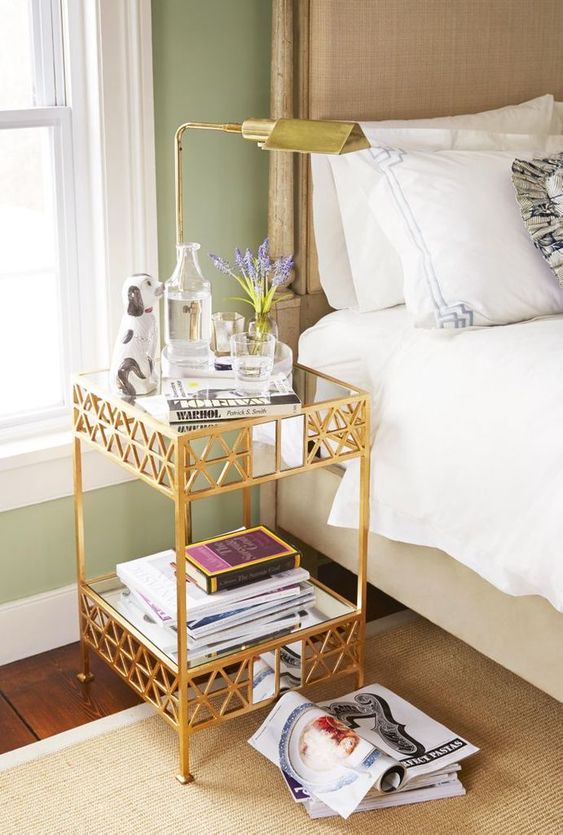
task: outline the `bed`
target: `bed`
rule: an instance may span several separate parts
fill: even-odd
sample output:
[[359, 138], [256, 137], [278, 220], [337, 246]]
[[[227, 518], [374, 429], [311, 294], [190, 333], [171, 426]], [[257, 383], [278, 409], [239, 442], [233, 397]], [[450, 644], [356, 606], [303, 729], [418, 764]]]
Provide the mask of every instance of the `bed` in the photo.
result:
[[[459, 528], [457, 541], [447, 526], [454, 510], [453, 494], [476, 484], [455, 484], [466, 464], [452, 461], [463, 453], [470, 462], [480, 451], [478, 429], [468, 431], [476, 417], [465, 407], [461, 382], [457, 399], [445, 395], [430, 371], [442, 363], [482, 379], [493, 360], [506, 366], [502, 375], [482, 386], [483, 403], [488, 402], [505, 379], [509, 397], [541, 407], [525, 352], [552, 350], [550, 375], [563, 355], [563, 321], [556, 315], [517, 325], [470, 330], [472, 344], [458, 340], [453, 351], [435, 345], [431, 332], [414, 329], [401, 304], [375, 313], [343, 309], [332, 313], [320, 280], [311, 206], [311, 173], [308, 161], [301, 157], [296, 168], [272, 155], [270, 185], [270, 234], [273, 252], [298, 252], [295, 297], [280, 308], [278, 319], [283, 339], [299, 350], [300, 361], [372, 391], [376, 428], [408, 427], [408, 398], [421, 415], [419, 443], [410, 448], [397, 438], [391, 453], [375, 439], [373, 455], [372, 518], [368, 565], [369, 582], [558, 699], [563, 699], [563, 625], [559, 563], [540, 535], [558, 509], [556, 492], [518, 528], [496, 514], [500, 547], [486, 558], [485, 521], [507, 475], [499, 473], [497, 484], [482, 483], [483, 499]], [[540, 7], [529, 0], [473, 0], [350, 0], [344, 4], [334, 0], [278, 0], [273, 4], [272, 115], [364, 120], [407, 119], [471, 113], [533, 99], [549, 91], [563, 101], [563, 56], [559, 42], [563, 24], [563, 5], [555, 0], [544, 0]], [[350, 569], [354, 549], [352, 472], [322, 469], [291, 480], [291, 490], [283, 480], [262, 498], [262, 515]], [[524, 472], [544, 450], [527, 449], [521, 423], [507, 436], [499, 423], [494, 429], [487, 455], [497, 455], [494, 434], [505, 443], [505, 456], [520, 457]], [[419, 499], [430, 469], [429, 492], [437, 503], [422, 516], [444, 522], [438, 534], [399, 516], [408, 510], [409, 490]], [[461, 451], [450, 437], [447, 456], [431, 445], [447, 432], [447, 421], [467, 422], [463, 433], [469, 442]], [[441, 427], [427, 415], [431, 433], [425, 436], [424, 403], [416, 380], [426, 370]], [[533, 485], [523, 483], [513, 501], [526, 503]], [[531, 397], [519, 400], [519, 362], [522, 367], [522, 385], [530, 386]], [[510, 551], [517, 555], [518, 571], [511, 571]], [[547, 399], [552, 430], [558, 418]], [[452, 496], [438, 490], [450, 478]], [[558, 466], [560, 446], [555, 439], [554, 463]], [[315, 498], [305, 506], [299, 497], [305, 494]], [[525, 420], [539, 421], [532, 407]], [[474, 524], [477, 534], [467, 537], [467, 526]], [[560, 471], [549, 473], [556, 486]]]

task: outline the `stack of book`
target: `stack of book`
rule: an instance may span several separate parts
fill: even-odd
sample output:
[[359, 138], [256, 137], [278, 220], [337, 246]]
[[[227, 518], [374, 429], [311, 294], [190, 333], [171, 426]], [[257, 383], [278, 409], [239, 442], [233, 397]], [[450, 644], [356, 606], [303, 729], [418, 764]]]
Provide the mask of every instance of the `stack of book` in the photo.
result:
[[[300, 553], [263, 525], [192, 544], [186, 548], [187, 598], [187, 631], [188, 659], [190, 664], [202, 662], [224, 652], [243, 648], [266, 638], [291, 633], [304, 622], [315, 601], [314, 589], [309, 580], [309, 573], [300, 566]], [[117, 565], [117, 575], [126, 587], [120, 599], [119, 608], [135, 627], [172, 659], [177, 661], [177, 609], [176, 554], [170, 550]]]

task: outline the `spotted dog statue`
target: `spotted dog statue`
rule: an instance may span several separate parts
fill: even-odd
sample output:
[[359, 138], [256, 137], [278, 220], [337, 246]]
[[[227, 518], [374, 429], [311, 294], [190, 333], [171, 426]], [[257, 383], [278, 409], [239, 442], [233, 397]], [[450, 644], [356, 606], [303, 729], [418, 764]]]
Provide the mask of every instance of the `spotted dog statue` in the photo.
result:
[[153, 311], [156, 302], [163, 292], [164, 286], [146, 273], [132, 275], [124, 281], [122, 293], [124, 312], [113, 352], [110, 370], [110, 379], [112, 387], [117, 391], [130, 398], [151, 393], [157, 388], [158, 380], [155, 370], [155, 359], [157, 347], [157, 335], [156, 320]]

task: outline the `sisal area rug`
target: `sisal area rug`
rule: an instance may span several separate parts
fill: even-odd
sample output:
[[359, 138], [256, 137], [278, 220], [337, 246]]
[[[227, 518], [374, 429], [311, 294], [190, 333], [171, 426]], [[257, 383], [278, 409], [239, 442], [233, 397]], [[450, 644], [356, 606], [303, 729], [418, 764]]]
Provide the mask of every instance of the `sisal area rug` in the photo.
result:
[[[176, 767], [176, 735], [155, 715], [0, 773], [0, 829], [1, 835], [47, 833], [97, 833], [110, 834], [145, 833], [200, 835], [284, 835], [288, 833], [354, 833], [388, 835], [483, 833], [560, 835], [563, 830], [563, 800], [561, 790], [562, 715], [558, 703], [427, 622], [421, 620], [369, 640], [367, 652], [366, 682], [380, 681], [483, 749], [463, 766], [461, 776], [468, 796], [354, 815], [346, 822], [338, 818], [313, 821], [290, 799], [277, 770], [245, 742], [265, 715], [265, 710], [196, 735], [191, 739], [196, 783], [181, 787], [173, 778]], [[322, 697], [330, 697], [354, 688], [345, 680], [322, 689]]]

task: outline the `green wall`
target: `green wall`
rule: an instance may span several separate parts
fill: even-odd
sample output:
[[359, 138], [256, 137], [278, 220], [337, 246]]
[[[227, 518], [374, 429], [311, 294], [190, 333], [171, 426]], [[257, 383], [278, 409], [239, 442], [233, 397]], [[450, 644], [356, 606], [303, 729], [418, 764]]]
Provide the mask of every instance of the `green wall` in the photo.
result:
[[[173, 135], [181, 121], [240, 121], [248, 116], [269, 114], [270, 8], [269, 0], [152, 0], [159, 252], [161, 280], [169, 276], [175, 263], [174, 238]], [[234, 291], [212, 268], [205, 254], [211, 251], [230, 257], [235, 246], [256, 246], [266, 233], [267, 200], [267, 158], [254, 145], [234, 136], [207, 133], [189, 136], [185, 144], [186, 238], [202, 243], [201, 267], [212, 282], [215, 309], [231, 309], [236, 306], [225, 298]], [[65, 498], [0, 514], [0, 603], [67, 585], [74, 580], [74, 530], [71, 498]], [[167, 547], [173, 542], [172, 503], [139, 482], [88, 492], [85, 501], [88, 565], [93, 573], [104, 572], [121, 560]], [[194, 534], [202, 537], [240, 524], [240, 503], [234, 495], [217, 500], [204, 500], [194, 505]]]
[[[158, 183], [159, 244], [161, 277], [169, 277], [175, 262], [174, 183], [173, 136], [178, 125], [186, 121], [239, 122], [250, 116], [269, 116], [270, 54], [270, 0], [153, 0], [153, 46], [155, 62], [155, 115]], [[238, 294], [236, 285], [214, 269], [207, 256], [209, 251], [230, 258], [235, 247], [255, 247], [266, 234], [267, 210], [267, 153], [235, 135], [210, 132], [187, 131], [184, 141], [185, 239], [198, 241], [202, 245], [200, 262], [205, 275], [212, 281], [214, 309], [234, 309], [235, 305], [225, 297]]]

